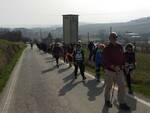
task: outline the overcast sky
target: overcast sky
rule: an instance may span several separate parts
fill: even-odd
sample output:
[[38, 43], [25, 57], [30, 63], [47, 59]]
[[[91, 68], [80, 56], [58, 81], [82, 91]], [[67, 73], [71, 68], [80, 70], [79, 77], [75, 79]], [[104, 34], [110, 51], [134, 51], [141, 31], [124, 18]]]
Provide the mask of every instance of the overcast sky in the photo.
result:
[[150, 16], [150, 1], [148, 0], [0, 0], [0, 27], [11, 26], [15, 26], [22, 27], [26, 25], [47, 25], [62, 24], [62, 15], [65, 14], [79, 14], [79, 21], [83, 22], [98, 23], [99, 23], [122, 22], [138, 18]]

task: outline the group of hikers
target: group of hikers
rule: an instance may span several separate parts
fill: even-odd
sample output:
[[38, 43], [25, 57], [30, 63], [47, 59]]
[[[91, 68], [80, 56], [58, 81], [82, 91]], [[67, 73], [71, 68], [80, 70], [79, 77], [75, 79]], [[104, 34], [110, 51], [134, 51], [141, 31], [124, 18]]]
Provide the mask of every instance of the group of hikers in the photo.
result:
[[[105, 106], [109, 108], [110, 107], [112, 107], [111, 96], [111, 92], [113, 88], [117, 83], [118, 89], [118, 96], [119, 108], [123, 110], [130, 110], [130, 108], [125, 102], [125, 96], [126, 92], [125, 87], [125, 81], [128, 87], [128, 93], [133, 95], [133, 91], [131, 85], [131, 73], [135, 68], [135, 62], [136, 64], [135, 58], [134, 45], [130, 43], [127, 44], [124, 49], [122, 45], [117, 41], [118, 37], [116, 32], [111, 32], [109, 35], [109, 42], [110, 43], [106, 44], [99, 43], [95, 46], [93, 42], [88, 43], [89, 55], [88, 59], [90, 64], [91, 60], [94, 62], [95, 66], [96, 78], [97, 82], [101, 82], [101, 75], [100, 71], [103, 70], [105, 74], [105, 95], [104, 93], [105, 101]], [[51, 52], [52, 56], [56, 59], [56, 65], [59, 69], [59, 59], [62, 55], [65, 62], [69, 63], [69, 67], [71, 67], [73, 63], [74, 65], [74, 79], [77, 79], [77, 75], [78, 69], [79, 67], [80, 71], [83, 81], [86, 79], [84, 72], [85, 72], [85, 55], [84, 51], [82, 47], [82, 42], [80, 41], [79, 40], [77, 44], [63, 45], [61, 48], [59, 43], [55, 43], [57, 44], [51, 46]]]

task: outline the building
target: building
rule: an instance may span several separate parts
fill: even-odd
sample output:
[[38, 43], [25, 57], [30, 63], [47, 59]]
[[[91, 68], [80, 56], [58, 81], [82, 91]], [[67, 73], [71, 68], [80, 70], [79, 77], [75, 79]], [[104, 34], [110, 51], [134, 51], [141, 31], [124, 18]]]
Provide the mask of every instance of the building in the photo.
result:
[[63, 15], [63, 40], [65, 44], [68, 44], [73, 43], [73, 44], [77, 43], [78, 39], [78, 15]]

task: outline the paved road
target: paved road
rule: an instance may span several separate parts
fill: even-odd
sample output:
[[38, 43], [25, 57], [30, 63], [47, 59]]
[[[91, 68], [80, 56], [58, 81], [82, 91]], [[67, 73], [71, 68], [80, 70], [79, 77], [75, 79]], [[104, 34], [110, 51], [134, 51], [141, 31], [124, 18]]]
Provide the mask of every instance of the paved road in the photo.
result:
[[67, 65], [61, 64], [60, 68], [56, 68], [54, 60], [49, 54], [44, 54], [43, 52], [39, 52], [36, 47], [32, 50], [28, 47], [25, 51], [18, 65], [15, 70], [12, 74], [11, 78], [5, 90], [1, 96], [1, 105], [0, 112], [3, 113], [150, 113], [150, 107], [147, 106], [138, 102], [134, 99], [127, 97], [127, 102], [132, 108], [132, 110], [127, 112], [118, 110], [115, 99], [113, 108], [109, 109], [104, 107], [104, 98], [103, 92], [104, 88], [102, 83], [98, 84], [93, 78], [88, 77], [85, 83], [81, 82], [83, 81], [80, 75], [77, 80], [73, 80], [73, 69], [69, 69]]

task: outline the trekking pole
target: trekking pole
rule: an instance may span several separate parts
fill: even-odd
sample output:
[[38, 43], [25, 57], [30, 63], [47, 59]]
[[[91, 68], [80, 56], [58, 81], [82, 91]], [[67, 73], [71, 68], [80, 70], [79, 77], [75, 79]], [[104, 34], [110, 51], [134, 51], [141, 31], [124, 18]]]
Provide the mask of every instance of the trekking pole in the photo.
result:
[[110, 102], [113, 103], [112, 100], [113, 102], [114, 92], [116, 84], [116, 82], [113, 83], [112, 93], [111, 97]]
[[[113, 84], [112, 94], [110, 102], [112, 103], [114, 95], [114, 92], [116, 84], [116, 79]], [[118, 72], [116, 72], [116, 77], [118, 74]]]

